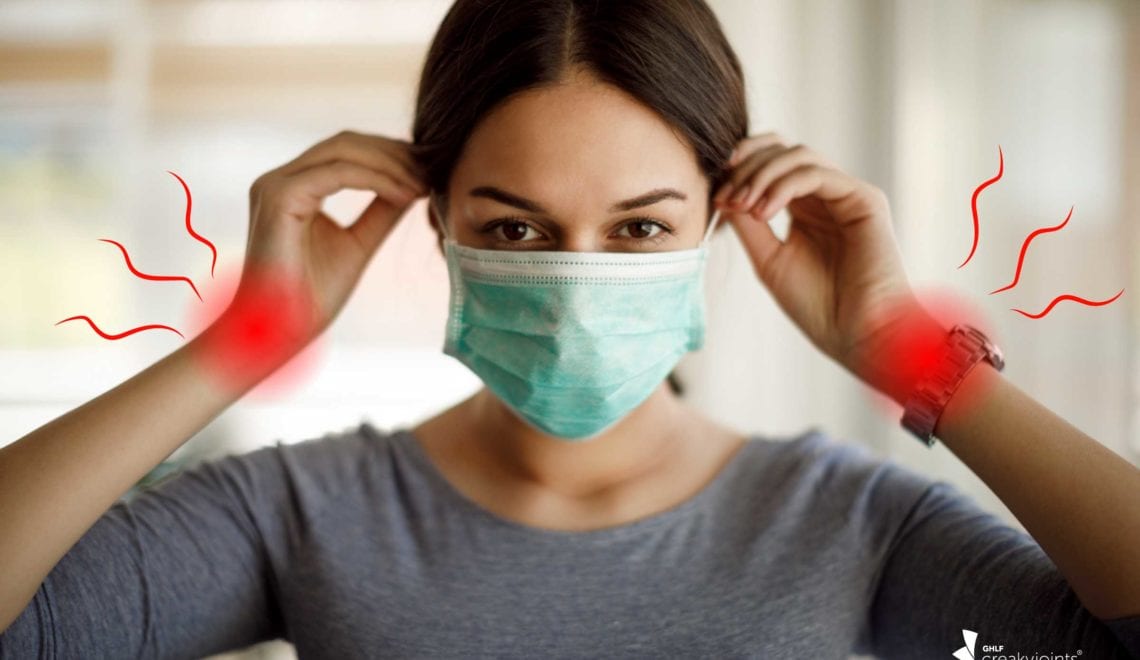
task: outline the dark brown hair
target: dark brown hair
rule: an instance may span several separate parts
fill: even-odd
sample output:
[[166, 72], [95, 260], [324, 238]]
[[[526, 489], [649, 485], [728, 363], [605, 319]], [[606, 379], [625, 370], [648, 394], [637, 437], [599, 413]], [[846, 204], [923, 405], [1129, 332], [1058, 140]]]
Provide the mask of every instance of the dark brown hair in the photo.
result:
[[[748, 135], [748, 119], [742, 69], [713, 12], [703, 0], [456, 0], [445, 16], [429, 48], [418, 87], [412, 135], [412, 153], [422, 169], [426, 183], [446, 214], [446, 194], [452, 172], [470, 134], [489, 111], [521, 92], [559, 84], [573, 68], [583, 68], [602, 81], [623, 90], [660, 115], [694, 149], [699, 166], [715, 192], [728, 176], [727, 160], [739, 141]], [[676, 379], [669, 375], [670, 386], [680, 392]], [[714, 211], [710, 197], [708, 214]]]

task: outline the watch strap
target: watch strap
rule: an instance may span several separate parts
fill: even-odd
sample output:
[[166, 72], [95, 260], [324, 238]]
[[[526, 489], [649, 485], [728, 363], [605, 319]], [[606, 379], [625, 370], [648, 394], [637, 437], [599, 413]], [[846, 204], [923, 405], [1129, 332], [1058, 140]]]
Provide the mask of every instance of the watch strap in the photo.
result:
[[934, 428], [947, 403], [971, 369], [983, 359], [989, 362], [1000, 372], [1004, 367], [1004, 360], [1000, 351], [981, 331], [967, 324], [957, 324], [949, 332], [946, 338], [947, 349], [940, 360], [930, 370], [920, 377], [906, 404], [900, 424], [931, 448], [935, 442]]

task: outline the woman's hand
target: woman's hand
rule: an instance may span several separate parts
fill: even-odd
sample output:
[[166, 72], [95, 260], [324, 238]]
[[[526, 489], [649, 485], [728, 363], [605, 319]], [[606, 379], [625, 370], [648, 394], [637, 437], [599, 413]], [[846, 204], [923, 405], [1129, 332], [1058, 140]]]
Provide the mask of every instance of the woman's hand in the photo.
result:
[[[804, 145], [787, 146], [777, 134], [767, 133], [742, 140], [728, 163], [733, 168], [729, 179], [713, 197], [717, 205], [729, 219], [748, 252], [757, 275], [782, 308], [816, 347], [858, 376], [882, 390], [884, 383], [874, 369], [890, 357], [884, 353], [904, 324], [914, 323], [914, 298], [892, 230], [889, 204], [883, 190], [847, 174]], [[779, 241], [768, 221], [786, 205], [792, 220], [786, 241]]]
[[[331, 323], [347, 299], [371, 257], [412, 203], [427, 192], [405, 142], [380, 136], [343, 131], [309, 148], [291, 161], [258, 177], [250, 188], [251, 217], [246, 259], [247, 266], [254, 261], [278, 266], [298, 277], [317, 306], [315, 320], [319, 330]], [[378, 195], [355, 221], [344, 228], [320, 210], [323, 199], [343, 189], [371, 190]]]
[[[250, 189], [250, 223], [241, 280], [229, 306], [212, 326], [209, 355], [239, 382], [256, 381], [293, 356], [330, 324], [347, 300], [369, 260], [413, 202], [428, 192], [405, 142], [376, 135], [344, 131], [309, 148], [293, 160], [256, 178]], [[349, 226], [342, 226], [320, 210], [324, 198], [344, 189], [371, 190], [378, 195]]]

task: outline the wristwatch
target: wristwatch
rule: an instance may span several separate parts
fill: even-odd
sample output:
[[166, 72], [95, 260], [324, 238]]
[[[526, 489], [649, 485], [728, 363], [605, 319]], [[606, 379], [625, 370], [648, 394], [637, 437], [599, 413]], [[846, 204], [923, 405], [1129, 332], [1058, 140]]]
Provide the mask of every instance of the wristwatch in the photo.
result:
[[921, 375], [904, 408], [901, 425], [929, 447], [934, 445], [933, 429], [945, 406], [969, 371], [983, 358], [1000, 371], [1005, 367], [1002, 352], [981, 331], [967, 324], [957, 324], [950, 330], [946, 340], [948, 348], [942, 360], [931, 369]]

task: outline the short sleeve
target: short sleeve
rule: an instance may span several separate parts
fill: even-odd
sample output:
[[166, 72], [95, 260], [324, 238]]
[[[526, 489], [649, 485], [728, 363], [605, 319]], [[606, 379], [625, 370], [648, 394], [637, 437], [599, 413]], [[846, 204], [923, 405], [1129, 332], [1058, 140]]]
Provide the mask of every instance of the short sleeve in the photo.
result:
[[[903, 523], [886, 557], [870, 610], [869, 636], [856, 651], [885, 659], [929, 657], [980, 657], [984, 645], [1013, 657], [1033, 657], [1037, 654], [1068, 654], [1073, 658], [1122, 659], [1140, 657], [1140, 616], [1101, 621], [1085, 609], [1063, 575], [1031, 536], [1004, 523], [1000, 518], [984, 510], [950, 483], [935, 481], [926, 488]], [[954, 656], [972, 638], [976, 650]]]
[[23, 613], [0, 637], [0, 658], [56, 657], [60, 658], [201, 657], [280, 637], [283, 627], [266, 550], [273, 512], [287, 497], [277, 447], [267, 447], [242, 455], [230, 455], [178, 471], [139, 491], [131, 500], [119, 500], [75, 543], [50, 572]]

